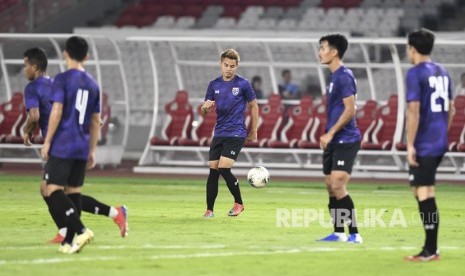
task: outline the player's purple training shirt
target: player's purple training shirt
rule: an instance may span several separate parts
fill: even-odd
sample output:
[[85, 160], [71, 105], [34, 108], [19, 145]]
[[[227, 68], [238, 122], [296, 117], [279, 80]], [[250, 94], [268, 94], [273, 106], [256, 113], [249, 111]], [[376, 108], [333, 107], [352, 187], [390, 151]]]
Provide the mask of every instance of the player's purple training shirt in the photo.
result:
[[[343, 66], [342, 66], [330, 75], [330, 83], [327, 89], [327, 107], [326, 105], [327, 118], [326, 133], [333, 126], [334, 126], [342, 114], [345, 108], [344, 106], [343, 99], [350, 96], [356, 96], [357, 90], [356, 85], [356, 81], [351, 70]], [[352, 118], [342, 129], [335, 134], [331, 142], [333, 144], [353, 143], [356, 142], [361, 141], [361, 137], [360, 132], [357, 126], [355, 118]]]
[[419, 126], [414, 145], [418, 156], [423, 157], [436, 157], [441, 156], [447, 151], [448, 145], [448, 118], [449, 102], [452, 98], [452, 85], [448, 72], [441, 66], [432, 62], [422, 62], [408, 70], [406, 82], [407, 84], [407, 102], [420, 101], [420, 111]]
[[99, 88], [91, 75], [86, 72], [73, 69], [67, 71], [56, 76], [53, 85], [52, 94], [50, 100], [53, 102], [63, 103], [63, 111], [61, 120], [52, 141], [49, 156], [70, 159], [87, 160], [89, 153], [90, 126], [92, 114], [100, 112], [100, 99]]
[[247, 103], [253, 101], [256, 97], [255, 93], [248, 80], [236, 74], [231, 81], [224, 81], [222, 76], [219, 77], [210, 82], [206, 93], [205, 100], [210, 100], [215, 101], [217, 116], [217, 123], [215, 128], [214, 137], [241, 137], [245, 138], [247, 135], [245, 123], [245, 112], [247, 107]]
[[49, 98], [51, 94], [53, 80], [49, 77], [41, 76], [29, 82], [25, 89], [24, 95], [25, 97], [25, 105], [28, 112], [32, 108], [39, 108], [39, 126], [43, 137], [45, 137], [47, 132], [48, 125], [48, 121], [50, 114], [52, 106]]

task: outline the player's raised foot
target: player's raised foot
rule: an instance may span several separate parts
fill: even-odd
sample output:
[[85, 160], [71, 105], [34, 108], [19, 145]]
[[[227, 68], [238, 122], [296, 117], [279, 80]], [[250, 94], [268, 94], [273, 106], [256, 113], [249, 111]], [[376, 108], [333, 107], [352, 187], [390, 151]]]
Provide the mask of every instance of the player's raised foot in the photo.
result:
[[360, 234], [358, 233], [354, 233], [356, 234], [349, 234], [347, 240], [348, 243], [363, 243], [363, 240]]
[[63, 245], [62, 243], [58, 249], [59, 252], [62, 253], [67, 254], [71, 254], [72, 247], [71, 244], [68, 243], [64, 243]]
[[116, 223], [120, 230], [121, 237], [125, 238], [128, 234], [127, 211], [127, 207], [123, 205], [119, 207], [115, 207], [116, 210], [117, 208], [118, 214], [113, 220]]
[[206, 211], [202, 217], [203, 218], [214, 218], [214, 214], [213, 211], [209, 210], [206, 210]]
[[234, 203], [234, 204], [231, 210], [229, 211], [228, 216], [237, 216], [244, 210], [244, 206], [242, 204]]
[[431, 253], [426, 249], [424, 247], [420, 253], [416, 255], [410, 256], [405, 257], [404, 260], [409, 261], [436, 261], [441, 259], [439, 253], [439, 251], [436, 251], [436, 253]]
[[79, 253], [83, 248], [84, 246], [88, 244], [92, 241], [94, 236], [93, 232], [89, 229], [86, 229], [84, 233], [81, 234], [76, 236], [74, 239], [71, 251], [68, 253], [72, 254], [75, 253]]
[[56, 244], [61, 244], [64, 240], [66, 238], [59, 233], [58, 232], [54, 238], [47, 241], [47, 243]]
[[321, 239], [316, 240], [318, 241], [323, 242], [347, 242], [348, 239], [346, 234], [345, 233], [341, 233], [335, 232]]

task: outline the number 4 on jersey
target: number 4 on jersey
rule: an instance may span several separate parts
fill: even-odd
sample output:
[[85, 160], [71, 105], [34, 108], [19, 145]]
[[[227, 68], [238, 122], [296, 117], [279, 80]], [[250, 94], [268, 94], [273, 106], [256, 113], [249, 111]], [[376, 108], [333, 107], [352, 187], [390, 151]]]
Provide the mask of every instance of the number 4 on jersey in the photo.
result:
[[[448, 111], [449, 109], [449, 99], [448, 95], [449, 79], [447, 76], [433, 76], [429, 77], [429, 83], [431, 88], [435, 89], [433, 93], [431, 95], [431, 108], [432, 112], [437, 112]], [[444, 107], [439, 103], [438, 104], [436, 100], [443, 97]]]
[[90, 91], [86, 90], [79, 89], [77, 92], [75, 107], [76, 109], [79, 113], [79, 123], [81, 126], [84, 122], [85, 115], [87, 106], [89, 92]]

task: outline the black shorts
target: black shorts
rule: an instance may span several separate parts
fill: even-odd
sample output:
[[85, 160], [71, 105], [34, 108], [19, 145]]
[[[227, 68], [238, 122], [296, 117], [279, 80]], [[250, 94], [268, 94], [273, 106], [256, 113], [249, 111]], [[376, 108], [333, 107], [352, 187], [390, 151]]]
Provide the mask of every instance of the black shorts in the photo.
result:
[[83, 186], [86, 172], [87, 164], [87, 160], [66, 159], [54, 157], [50, 156], [45, 166], [44, 179], [47, 184], [54, 184], [62, 186], [79, 187]]
[[246, 139], [241, 137], [214, 137], [211, 144], [209, 154], [209, 160], [211, 161], [215, 160], [219, 160], [221, 156], [236, 160], [244, 144]]
[[409, 167], [409, 180], [410, 186], [416, 186], [414, 187], [423, 186], [431, 186], [435, 185], [435, 178], [437, 169], [442, 160], [443, 156], [435, 157], [421, 157], [417, 156], [416, 158], [419, 165], [419, 167]]
[[355, 143], [337, 144], [329, 144], [327, 149], [323, 152], [323, 171], [325, 175], [329, 175], [333, 171], [344, 171], [351, 175], [353, 166], [357, 153], [360, 148], [360, 142], [353, 142]]

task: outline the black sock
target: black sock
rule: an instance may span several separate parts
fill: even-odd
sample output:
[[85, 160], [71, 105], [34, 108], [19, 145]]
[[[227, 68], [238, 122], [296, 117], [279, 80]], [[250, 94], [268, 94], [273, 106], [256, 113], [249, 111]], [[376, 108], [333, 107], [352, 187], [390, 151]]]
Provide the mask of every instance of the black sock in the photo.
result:
[[210, 168], [209, 176], [208, 177], [206, 186], [206, 190], [207, 210], [213, 211], [214, 205], [218, 192], [218, 182], [220, 174], [218, 170]]
[[[70, 200], [71, 200], [78, 215], [79, 218], [81, 215], [81, 194], [79, 193], [73, 193], [67, 195]], [[67, 228], [67, 233], [65, 238], [64, 243], [68, 243], [71, 244], [73, 240], [76, 231], [70, 227]]]
[[43, 197], [43, 198], [46, 203], [48, 207], [49, 212], [58, 229], [61, 229], [66, 227], [66, 218], [60, 215], [60, 213], [52, 206], [50, 202], [49, 197]]
[[109, 216], [110, 209], [111, 207], [110, 206], [105, 204], [98, 201], [94, 198], [86, 195], [81, 195], [81, 197], [82, 211], [90, 213], [102, 215], [107, 216]]
[[439, 213], [436, 204], [434, 196], [433, 198], [429, 198], [423, 201], [419, 201], [420, 215], [422, 219], [425, 231], [426, 236], [425, 243], [425, 247], [430, 253], [435, 254], [437, 250], [437, 240], [439, 224]]
[[68, 232], [72, 229], [79, 234], [81, 234], [86, 230], [80, 219], [78, 215], [78, 211], [74, 205], [71, 199], [67, 196], [65, 194], [63, 190], [57, 190], [50, 195], [49, 200], [51, 204], [57, 211], [60, 215], [66, 218], [67, 226], [68, 227], [67, 232]]
[[340, 227], [338, 229], [336, 222], [335, 214], [336, 206], [336, 197], [332, 196], [329, 197], [329, 202], [328, 207], [332, 222], [334, 226], [334, 232], [344, 232], [344, 229]]
[[242, 205], [243, 204], [242, 200], [238, 181], [232, 173], [230, 168], [219, 168], [218, 170], [219, 172], [223, 177], [231, 193], [234, 197], [235, 202]]
[[353, 234], [358, 233], [357, 225], [356, 221], [355, 210], [354, 204], [349, 194], [343, 198], [339, 200], [338, 201], [339, 208], [346, 210], [342, 212], [348, 212], [348, 218], [349, 222], [348, 224], [349, 234]]

